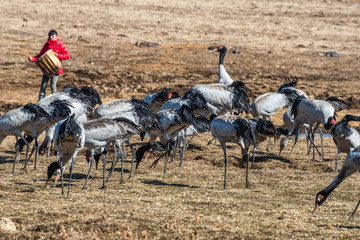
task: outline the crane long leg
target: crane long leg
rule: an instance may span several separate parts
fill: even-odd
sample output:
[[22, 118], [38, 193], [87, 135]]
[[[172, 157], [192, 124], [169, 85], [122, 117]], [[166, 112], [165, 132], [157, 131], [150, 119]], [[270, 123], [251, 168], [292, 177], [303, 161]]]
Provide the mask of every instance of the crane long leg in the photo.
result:
[[[108, 177], [106, 180], [106, 182], [109, 182], [110, 179], [117, 163], [118, 163], [119, 157], [119, 156], [121, 153], [121, 145], [117, 146], [119, 147], [119, 154], [117, 154], [116, 148], [116, 144], [114, 144], [114, 152], [112, 164], [111, 163], [111, 168], [109, 172]], [[116, 161], [115, 159], [116, 157]]]
[[186, 150], [189, 146], [189, 145], [192, 141], [195, 136], [196, 135], [192, 135], [189, 141], [188, 140], [185, 148]]
[[124, 155], [126, 154], [121, 154], [121, 177], [120, 184], [121, 184], [125, 183], [123, 181], [124, 167]]
[[221, 148], [223, 149], [224, 155], [225, 170], [224, 175], [224, 189], [226, 189], [226, 184], [227, 172], [228, 158], [227, 160], [226, 146], [225, 142], [220, 142]]
[[35, 171], [37, 167], [38, 166], [36, 165], [40, 163], [40, 160], [39, 163], [37, 163], [37, 156], [38, 156], [37, 152], [38, 154], [38, 144], [37, 137], [35, 137], [35, 146], [34, 144], [35, 148], [35, 160], [34, 165], [34, 169]]
[[123, 148], [123, 153], [125, 160], [127, 158], [126, 154], [126, 150], [125, 147], [126, 147], [125, 143], [122, 144]]
[[183, 163], [184, 153], [186, 149], [187, 143], [187, 137], [185, 133], [183, 140], [183, 147], [181, 148], [181, 141], [180, 143], [180, 147], [179, 145], [180, 149], [181, 149], [182, 149], [180, 153], [180, 162], [179, 166], [182, 167], [183, 167]]
[[[15, 157], [13, 165], [12, 174], [14, 173], [15, 169], [16, 162], [19, 161], [20, 154], [19, 153], [19, 146], [20, 145], [16, 144], [16, 150]], [[18, 144], [18, 136], [16, 136], [16, 141]]]
[[338, 151], [335, 165], [335, 171], [337, 171], [338, 167], [338, 161], [340, 154], [340, 150], [338, 147]]
[[296, 134], [293, 146], [291, 150], [291, 154], [292, 153], [296, 144], [298, 140], [298, 134]]
[[268, 153], [269, 151], [269, 150], [271, 142], [271, 138], [270, 136], [266, 150]]
[[255, 159], [255, 152], [257, 148], [257, 145], [254, 145], [253, 151], [252, 162], [251, 168], [253, 168]]
[[47, 146], [47, 157], [50, 157], [50, 154], [52, 141], [50, 141]]
[[135, 154], [136, 154], [135, 150], [132, 145], [129, 139], [127, 139], [128, 144], [132, 152], [132, 156], [131, 167], [129, 178], [131, 178], [133, 173], [134, 162], [135, 160]]
[[249, 161], [250, 157], [247, 149], [245, 149], [246, 155], [246, 188], [250, 188], [249, 180], [248, 180], [249, 178], [248, 177]]
[[[27, 159], [28, 149], [30, 144], [29, 143], [24, 137], [18, 129], [16, 132], [17, 133], [17, 137], [20, 137], [25, 143], [27, 147], [26, 148], [26, 153], [25, 160]], [[15, 169], [16, 160], [15, 162], [14, 160], [14, 164], [13, 168], [12, 173], [14, 173]], [[16, 158], [14, 159], [19, 161], [20, 159], [20, 153], [16, 153], [19, 157], [19, 159]], [[15, 139], [18, 140], [18, 138]], [[25, 171], [27, 171], [26, 168]]]
[[61, 180], [62, 194], [63, 195], [64, 195], [64, 191], [63, 178], [63, 160], [61, 156], [60, 158], [60, 168]]
[[34, 170], [36, 170], [37, 153], [38, 149], [38, 143], [36, 135], [35, 138], [35, 143], [29, 156], [26, 160], [25, 162], [24, 171], [27, 171], [27, 164], [31, 157], [34, 152], [35, 152]]
[[[166, 151], [165, 160], [164, 169], [164, 173], [166, 173], [167, 164], [169, 155], [170, 155], [171, 149], [170, 147], [167, 147]], [[172, 147], [173, 151], [175, 151], [177, 150], [173, 148], [173, 145]]]
[[[309, 141], [311, 142], [309, 143], [313, 142], [311, 140], [311, 126], [308, 131], [308, 132], [307, 136]], [[311, 147], [309, 147], [308, 151], [308, 155], [310, 155]]]
[[350, 217], [350, 219], [353, 219], [356, 212], [360, 204], [360, 200], [359, 200], [355, 208]]
[[[309, 136], [309, 140], [310, 142], [313, 146], [314, 152], [315, 150], [316, 149], [320, 157], [322, 157], [323, 159], [324, 161], [324, 159], [320, 152], [317, 147], [316, 147], [314, 143], [311, 139]], [[313, 161], [317, 161], [315, 160], [313, 159]], [[314, 154], [315, 156], [315, 151]]]
[[87, 182], [89, 178], [91, 171], [92, 165], [93, 167], [94, 159], [94, 150], [92, 150], [91, 156], [91, 160], [88, 173], [83, 187], [82, 189], [85, 189], [83, 190], [87, 189]]
[[175, 159], [176, 155], [176, 150], [179, 146], [179, 150], [180, 148], [181, 137], [179, 135], [176, 139], [174, 147], [174, 150], [172, 156], [171, 161], [172, 163]]
[[[269, 137], [268, 145], [267, 146], [266, 151], [269, 152], [269, 150], [271, 142], [271, 137]], [[272, 122], [272, 118], [273, 117], [269, 116], [268, 115], [270, 122]], [[263, 118], [266, 119], [266, 118], [267, 117]]]
[[322, 148], [322, 155], [324, 158], [324, 141], [323, 132], [320, 127], [320, 125], [318, 125], [318, 127], [320, 135], [321, 142]]
[[149, 168], [156, 167], [157, 164], [160, 159], [166, 154], [168, 153], [166, 152], [164, 153], [155, 160]]
[[101, 154], [103, 163], [103, 184], [101, 188], [101, 189], [105, 189], [106, 187], [105, 182], [105, 178], [106, 164], [106, 158], [104, 154], [103, 155], [103, 151]]
[[311, 160], [316, 161], [315, 154], [315, 146], [316, 148], [315, 143], [315, 132], [316, 131], [312, 130], [311, 136], [313, 147], [313, 159]]
[[72, 174], [75, 163], [75, 157], [73, 157], [72, 160], [70, 170], [69, 184], [68, 189], [68, 196], [69, 198], [71, 185]]

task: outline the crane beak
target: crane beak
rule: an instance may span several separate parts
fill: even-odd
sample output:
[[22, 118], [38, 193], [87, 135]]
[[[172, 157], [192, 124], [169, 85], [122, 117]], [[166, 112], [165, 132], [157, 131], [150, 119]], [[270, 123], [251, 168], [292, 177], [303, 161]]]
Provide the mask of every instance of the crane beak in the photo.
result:
[[58, 169], [57, 172], [56, 177], [55, 175], [54, 188], [55, 188], [60, 178], [60, 169]]
[[215, 48], [215, 49], [209, 51], [209, 53], [211, 53], [219, 50], [217, 49], [219, 48]]
[[316, 204], [313, 211], [313, 214], [316, 214], [317, 210], [318, 212], [319, 207], [319, 206], [320, 205]]

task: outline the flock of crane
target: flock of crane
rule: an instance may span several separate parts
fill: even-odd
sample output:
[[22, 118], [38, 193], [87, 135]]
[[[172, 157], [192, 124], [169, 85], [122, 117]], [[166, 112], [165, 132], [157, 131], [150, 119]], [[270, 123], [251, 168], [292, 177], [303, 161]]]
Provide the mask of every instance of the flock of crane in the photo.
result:
[[[304, 129], [308, 143], [308, 154], [313, 151], [312, 157], [315, 161], [316, 151], [321, 157], [325, 156], [322, 139], [322, 154], [314, 144], [314, 136], [317, 128], [323, 136], [320, 124], [332, 133], [334, 141], [338, 149], [335, 169], [341, 152], [348, 154], [339, 173], [331, 184], [316, 195], [316, 210], [343, 180], [360, 169], [360, 134], [347, 123], [351, 121], [359, 121], [360, 117], [348, 115], [336, 123], [336, 112], [350, 108], [345, 102], [333, 96], [325, 100], [311, 99], [301, 90], [297, 88], [297, 79], [287, 81], [275, 92], [270, 92], [260, 95], [250, 104], [245, 83], [241, 81], [232, 81], [223, 64], [227, 49], [223, 45], [212, 50], [220, 53], [219, 62], [218, 83], [194, 85], [181, 97], [178, 92], [172, 92], [168, 89], [146, 96], [143, 100], [134, 98], [126, 100], [116, 100], [103, 103], [97, 91], [90, 87], [77, 88], [68, 86], [61, 91], [47, 96], [36, 104], [29, 103], [22, 107], [10, 110], [0, 116], [0, 144], [8, 134], [16, 137], [16, 152], [12, 172], [14, 173], [24, 147], [26, 146], [25, 163], [23, 170], [26, 171], [29, 160], [34, 153], [34, 169], [39, 163], [41, 158], [53, 143], [57, 153], [56, 161], [48, 165], [46, 186], [54, 174], [55, 176], [54, 187], [61, 177], [62, 193], [64, 192], [63, 183], [63, 174], [66, 167], [70, 163], [70, 176], [68, 188], [70, 194], [71, 179], [77, 154], [85, 147], [89, 168], [83, 189], [87, 189], [87, 183], [94, 163], [98, 164], [101, 157], [103, 164], [103, 189], [109, 180], [116, 165], [121, 157], [121, 184], [123, 180], [123, 175], [125, 152], [124, 143], [128, 144], [132, 151], [130, 178], [133, 173], [133, 167], [137, 168], [144, 157], [148, 158], [151, 153], [157, 150], [165, 151], [153, 162], [153, 166], [165, 155], [165, 169], [169, 158], [174, 159], [179, 148], [180, 156], [180, 166], [182, 166], [184, 153], [188, 144], [187, 137], [208, 131], [219, 141], [224, 153], [225, 168], [224, 181], [224, 190], [226, 187], [227, 161], [226, 142], [237, 143], [241, 148], [243, 157], [246, 162], [246, 187], [250, 187], [248, 177], [249, 159], [250, 161], [249, 149], [253, 146], [252, 164], [254, 164], [255, 150], [260, 143], [284, 135], [280, 143], [280, 153], [291, 139], [295, 138], [293, 149], [297, 141], [300, 129]], [[279, 109], [288, 108], [283, 117], [285, 128], [276, 128], [272, 122], [272, 117]], [[135, 135], [139, 135], [142, 141], [148, 135], [149, 142], [135, 150], [129, 139]], [[114, 151], [112, 163], [107, 179], [105, 179], [107, 154], [112, 144]], [[38, 138], [45, 131], [47, 136], [39, 147]], [[243, 117], [242, 113], [251, 114], [253, 118]], [[30, 153], [29, 146], [33, 140], [34, 144]], [[360, 203], [360, 200], [352, 215], [353, 217]]]

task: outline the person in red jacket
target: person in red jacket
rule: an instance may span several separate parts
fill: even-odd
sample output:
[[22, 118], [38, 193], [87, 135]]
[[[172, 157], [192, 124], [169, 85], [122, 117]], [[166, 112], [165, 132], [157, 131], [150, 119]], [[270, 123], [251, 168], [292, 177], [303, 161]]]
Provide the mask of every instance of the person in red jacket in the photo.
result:
[[[50, 30], [48, 34], [48, 40], [44, 45], [42, 49], [38, 55], [34, 56], [29, 56], [28, 59], [30, 61], [35, 62], [47, 51], [51, 49], [52, 49], [55, 54], [59, 59], [60, 61], [69, 59], [70, 57], [70, 53], [66, 46], [63, 43], [58, 37], [58, 33], [54, 30]], [[45, 97], [46, 88], [49, 80], [49, 78], [44, 74], [42, 78], [42, 80], [39, 95], [39, 101], [43, 98]], [[51, 89], [52, 93], [56, 92], [56, 86], [59, 76], [59, 75], [63, 73], [63, 68], [62, 68], [52, 77], [51, 78]]]

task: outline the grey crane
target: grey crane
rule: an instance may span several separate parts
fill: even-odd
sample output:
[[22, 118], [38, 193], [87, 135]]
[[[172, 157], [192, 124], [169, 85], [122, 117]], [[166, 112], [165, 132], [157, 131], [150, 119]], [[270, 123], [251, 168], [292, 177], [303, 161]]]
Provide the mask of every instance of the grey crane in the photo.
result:
[[140, 133], [137, 125], [127, 119], [123, 118], [117, 118], [113, 119], [107, 118], [99, 118], [87, 122], [84, 124], [85, 134], [85, 147], [91, 150], [91, 161], [88, 172], [87, 177], [84, 184], [83, 189], [87, 189], [87, 182], [90, 175], [92, 166], [94, 162], [94, 155], [95, 151], [102, 153], [103, 167], [103, 184], [102, 188], [106, 188], [105, 181], [105, 175], [106, 159], [104, 155], [104, 150], [108, 150], [111, 142], [118, 141], [122, 142], [127, 140], [133, 135], [139, 135]]
[[215, 138], [219, 140], [222, 149], [224, 153], [225, 171], [224, 178], [224, 189], [226, 189], [226, 185], [227, 169], [228, 162], [226, 148], [226, 142], [232, 142], [238, 144], [242, 150], [243, 158], [246, 159], [246, 187], [249, 188], [250, 186], [248, 178], [248, 166], [249, 158], [248, 147], [245, 146], [244, 139], [248, 139], [250, 144], [254, 144], [256, 140], [255, 139], [255, 134], [247, 119], [240, 116], [228, 115], [224, 115], [211, 119], [210, 126], [212, 134]]
[[[47, 132], [47, 136], [41, 146], [44, 146], [39, 149], [39, 160], [44, 153], [44, 149], [48, 148], [52, 140], [52, 136], [51, 131], [54, 130], [54, 126], [57, 121], [64, 119], [68, 116], [74, 114], [76, 119], [82, 122], [86, 121], [86, 115], [90, 114], [93, 110], [96, 105], [101, 103], [101, 99], [97, 91], [91, 87], [84, 86], [80, 89], [70, 86], [65, 86], [61, 92], [54, 93], [44, 98], [36, 104], [49, 112], [59, 113], [57, 119], [53, 124], [48, 126]], [[22, 149], [24, 142], [20, 140], [17, 144], [18, 144], [20, 149]], [[34, 136], [28, 133], [28, 137], [32, 139]], [[37, 142], [32, 150], [37, 150]]]
[[332, 136], [333, 134], [333, 139], [337, 147], [338, 152], [337, 155], [335, 167], [335, 171], [337, 171], [338, 164], [338, 160], [341, 152], [349, 154], [349, 152], [356, 148], [356, 147], [360, 146], [360, 135], [358, 131], [354, 128], [349, 125], [350, 120], [351, 121], [360, 121], [360, 116], [346, 115], [341, 121], [337, 122], [331, 130]]
[[[199, 132], [203, 132], [209, 129], [209, 121], [203, 116], [195, 117], [191, 108], [186, 105], [182, 105], [180, 110], [172, 109], [168, 109], [157, 112], [161, 119], [162, 132], [157, 129], [150, 130], [149, 135], [149, 142], [145, 145], [139, 148], [136, 152], [136, 169], [137, 169], [146, 151], [150, 150], [155, 143], [156, 139], [159, 137], [161, 142], [167, 144], [166, 151], [164, 155], [166, 154], [166, 158], [165, 163], [164, 172], [166, 172], [166, 167], [168, 156], [172, 148], [172, 143], [175, 139], [178, 133], [183, 129], [192, 124]], [[155, 165], [159, 159], [156, 159], [153, 165]]]
[[[347, 178], [357, 171], [360, 171], [360, 147], [357, 147], [347, 155], [341, 168], [340, 171], [333, 181], [325, 188], [319, 192], [316, 195], [314, 212], [315, 213], [321, 205], [325, 202], [328, 197], [337, 186]], [[360, 204], [360, 199], [356, 207], [352, 213], [350, 217], [351, 218], [353, 218]]]
[[[4, 139], [9, 135], [16, 136], [17, 140], [20, 137], [26, 144], [28, 150], [29, 144], [26, 140], [22, 134], [23, 131], [35, 123], [41, 122], [45, 119], [50, 120], [51, 118], [48, 112], [41, 107], [31, 103], [29, 103], [22, 107], [10, 110], [6, 112], [0, 116], [0, 145]], [[18, 161], [19, 152], [19, 148], [16, 146], [16, 151], [13, 169], [12, 174], [14, 171], [16, 162]], [[26, 158], [27, 160], [27, 153]]]
[[325, 100], [309, 99], [299, 96], [295, 101], [292, 107], [291, 111], [294, 116], [295, 122], [295, 126], [293, 131], [287, 136], [281, 140], [280, 145], [280, 154], [284, 147], [288, 144], [289, 140], [295, 137], [295, 142], [296, 144], [299, 129], [305, 124], [309, 124], [309, 131], [308, 135], [309, 139], [313, 146], [313, 160], [315, 160], [315, 149], [317, 149], [314, 143], [314, 137], [315, 129], [321, 124], [326, 128], [324, 129], [330, 130], [335, 124], [336, 112], [345, 109], [349, 109], [349, 106], [342, 100], [335, 97], [330, 97]]
[[170, 92], [170, 89], [166, 88], [161, 91], [156, 93], [152, 93], [148, 95], [144, 98], [144, 102], [148, 103], [152, 111], [152, 112], [157, 113], [165, 102], [171, 99], [180, 98], [180, 96], [178, 92], [174, 91], [175, 92]]
[[61, 175], [62, 194], [64, 194], [63, 175], [65, 169], [68, 164], [71, 163], [68, 190], [68, 197], [70, 193], [71, 179], [76, 157], [79, 151], [83, 149], [85, 142], [85, 131], [82, 123], [74, 119], [75, 115], [74, 114], [64, 120], [61, 120], [56, 126], [54, 133], [54, 146], [60, 156], [59, 162], [58, 160], [50, 164], [47, 171], [47, 177], [46, 186], [53, 175], [56, 171], [57, 173], [55, 178], [54, 187], [57, 183], [60, 175]]

